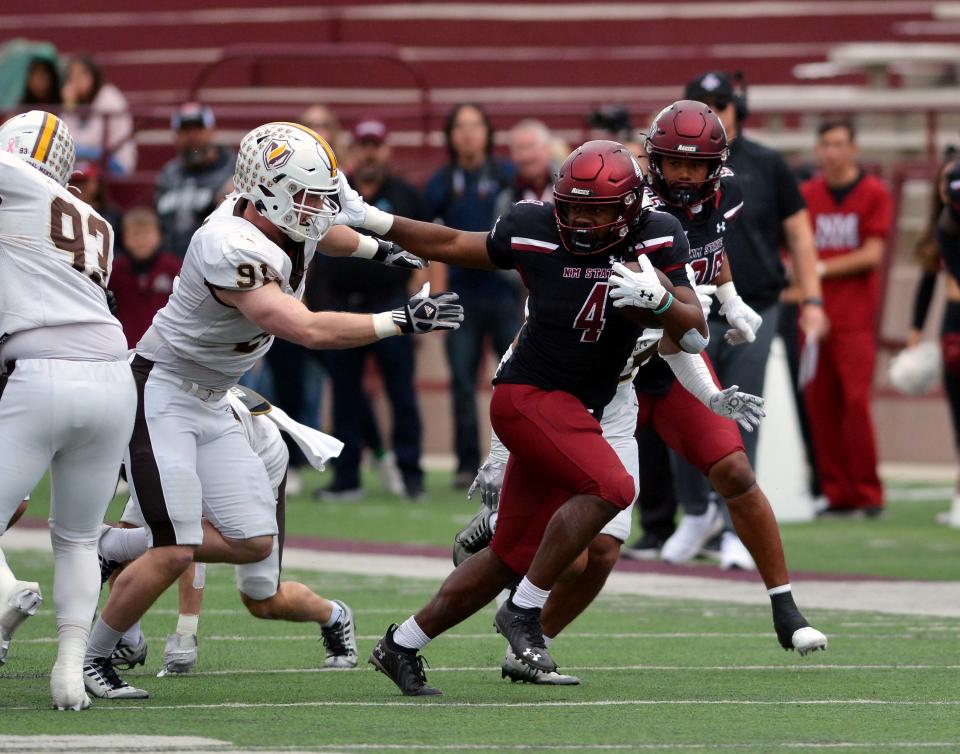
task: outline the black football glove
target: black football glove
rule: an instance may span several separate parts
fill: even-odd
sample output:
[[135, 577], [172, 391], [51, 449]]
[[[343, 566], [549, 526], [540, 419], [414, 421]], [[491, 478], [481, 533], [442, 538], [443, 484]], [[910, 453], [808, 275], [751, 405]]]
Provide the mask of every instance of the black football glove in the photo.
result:
[[420, 334], [436, 330], [457, 330], [464, 318], [464, 308], [458, 303], [459, 298], [456, 293], [444, 292], [430, 296], [430, 283], [425, 283], [418, 293], [413, 296], [404, 307], [392, 311], [393, 322], [404, 334]]
[[372, 259], [385, 265], [406, 269], [422, 269], [429, 265], [427, 261], [405, 250], [395, 243], [377, 238], [378, 250]]

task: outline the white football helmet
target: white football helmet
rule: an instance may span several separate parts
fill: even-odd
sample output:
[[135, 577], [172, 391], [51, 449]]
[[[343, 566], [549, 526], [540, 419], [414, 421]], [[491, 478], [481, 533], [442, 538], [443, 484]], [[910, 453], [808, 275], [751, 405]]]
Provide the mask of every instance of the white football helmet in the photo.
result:
[[326, 141], [308, 127], [289, 122], [273, 122], [261, 126], [248, 133], [240, 143], [234, 180], [237, 191], [252, 201], [257, 211], [295, 241], [320, 240], [331, 228], [340, 208], [337, 198], [339, 187], [339, 174], [335, 155]]
[[55, 115], [41, 110], [35, 110], [12, 117], [0, 126], [0, 150], [14, 154], [63, 186], [66, 186], [74, 170], [76, 152], [73, 140], [65, 123]]

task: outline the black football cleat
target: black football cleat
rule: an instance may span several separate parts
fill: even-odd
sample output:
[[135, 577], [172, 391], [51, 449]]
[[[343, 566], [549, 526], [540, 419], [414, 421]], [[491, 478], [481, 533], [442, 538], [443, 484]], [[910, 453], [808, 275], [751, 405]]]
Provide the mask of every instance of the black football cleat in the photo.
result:
[[368, 661], [377, 670], [388, 676], [401, 691], [404, 696], [429, 696], [443, 694], [440, 689], [427, 685], [423, 657], [417, 654], [416, 650], [400, 647], [392, 639], [398, 625], [392, 624], [384, 636], [378, 641], [371, 654]]
[[494, 627], [507, 639], [514, 654], [521, 662], [537, 670], [547, 673], [555, 672], [557, 667], [546, 647], [540, 622], [541, 610], [537, 608], [522, 608], [515, 605], [511, 598], [504, 602], [495, 615]]
[[810, 626], [795, 604], [791, 591], [771, 596], [774, 625], [778, 640], [782, 647], [788, 651], [795, 650], [802, 656], [814, 651], [827, 649], [828, 643], [827, 637], [821, 632]]

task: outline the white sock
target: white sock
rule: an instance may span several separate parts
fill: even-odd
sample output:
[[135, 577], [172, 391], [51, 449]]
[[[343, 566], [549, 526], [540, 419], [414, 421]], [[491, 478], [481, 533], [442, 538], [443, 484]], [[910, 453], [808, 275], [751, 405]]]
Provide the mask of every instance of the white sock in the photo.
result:
[[545, 647], [549, 648], [550, 646], [553, 642], [555, 637], [551, 637], [544, 635], [544, 641]]
[[550, 590], [544, 590], [537, 587], [533, 584], [524, 576], [517, 588], [512, 598], [513, 604], [522, 608], [542, 608], [549, 596]]
[[2, 548], [0, 548], [0, 594], [6, 594], [12, 590], [14, 585], [17, 580], [7, 563], [3, 553]]
[[428, 644], [431, 640], [420, 628], [412, 615], [396, 630], [393, 636], [393, 641], [400, 646], [407, 649], [414, 649], [419, 650]]
[[768, 595], [772, 597], [779, 594], [791, 592], [792, 590], [790, 583], [769, 589], [768, 590]]
[[325, 622], [321, 623], [322, 627], [328, 628], [336, 624], [344, 614], [344, 609], [336, 602], [331, 601], [331, 614], [329, 619]]
[[133, 626], [124, 633], [121, 640], [123, 644], [132, 647], [138, 646], [143, 636], [140, 621], [137, 621]]
[[176, 630], [176, 634], [183, 636], [196, 635], [198, 630], [199, 615], [179, 614]]
[[102, 535], [99, 545], [100, 554], [108, 560], [112, 560], [123, 563], [131, 561], [144, 554], [148, 548], [147, 534], [145, 528], [111, 528]]
[[97, 554], [97, 541], [77, 542], [67, 540], [55, 532], [50, 532], [54, 555], [54, 601], [61, 646], [57, 661], [76, 664], [82, 656], [98, 602], [100, 589], [100, 572]]
[[125, 632], [115, 630], [106, 624], [101, 617], [97, 621], [90, 634], [84, 661], [88, 663], [94, 658], [109, 658]]

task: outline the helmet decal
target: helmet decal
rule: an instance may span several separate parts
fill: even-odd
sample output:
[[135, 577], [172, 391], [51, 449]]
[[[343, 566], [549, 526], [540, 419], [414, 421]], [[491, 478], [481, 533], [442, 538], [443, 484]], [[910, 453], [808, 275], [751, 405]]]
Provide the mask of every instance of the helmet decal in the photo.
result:
[[281, 169], [290, 159], [294, 153], [289, 144], [286, 140], [270, 139], [263, 151], [264, 163], [268, 169]]

